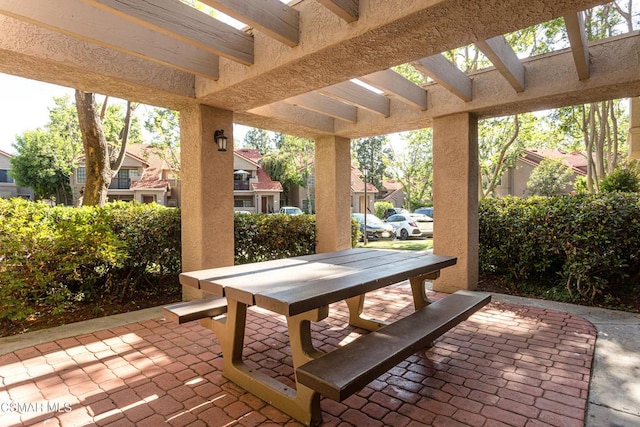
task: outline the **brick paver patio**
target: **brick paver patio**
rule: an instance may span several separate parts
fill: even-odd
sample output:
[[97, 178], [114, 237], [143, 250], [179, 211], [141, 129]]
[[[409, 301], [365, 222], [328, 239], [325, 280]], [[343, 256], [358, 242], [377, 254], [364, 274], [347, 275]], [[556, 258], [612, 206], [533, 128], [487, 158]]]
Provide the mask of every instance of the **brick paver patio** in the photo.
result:
[[[439, 339], [432, 348], [415, 354], [342, 403], [322, 399], [325, 426], [506, 426], [527, 427], [550, 426], [583, 427], [595, 339], [595, 327], [580, 317], [556, 311], [505, 304], [492, 303]], [[220, 349], [213, 333], [194, 322], [179, 327], [161, 318], [51, 342], [0, 356], [0, 425], [82, 426], [87, 425], [130, 426], [216, 426], [299, 425], [293, 419], [225, 379], [221, 373]], [[245, 355], [259, 370], [290, 384], [292, 373], [285, 319], [262, 310], [250, 310]], [[312, 326], [317, 347], [328, 350], [364, 332], [346, 325], [346, 304], [331, 305], [329, 318]], [[373, 294], [366, 300], [371, 314], [383, 320], [408, 314], [412, 308], [410, 291], [406, 282]], [[430, 294], [435, 299], [444, 295]]]

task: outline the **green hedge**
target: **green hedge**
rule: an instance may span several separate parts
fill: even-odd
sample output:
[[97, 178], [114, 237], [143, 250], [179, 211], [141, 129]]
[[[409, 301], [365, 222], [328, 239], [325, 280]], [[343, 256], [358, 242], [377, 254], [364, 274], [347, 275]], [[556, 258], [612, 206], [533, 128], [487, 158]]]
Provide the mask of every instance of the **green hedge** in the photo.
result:
[[179, 211], [152, 205], [139, 205], [123, 203], [110, 204], [103, 208], [85, 207], [81, 208], [53, 207], [20, 199], [0, 200], [0, 318], [17, 319], [24, 318], [41, 309], [53, 308], [54, 312], [63, 310], [75, 302], [117, 296], [123, 299], [142, 287], [153, 286], [167, 276], [176, 277], [180, 267], [180, 222]]
[[236, 214], [234, 220], [235, 255], [234, 260], [236, 264], [241, 264], [310, 254], [315, 253], [316, 240], [315, 223], [315, 215], [259, 214]]
[[[86, 207], [81, 208], [53, 207], [20, 199], [0, 199], [0, 319], [22, 319], [38, 312], [59, 312], [78, 302], [118, 298], [122, 301], [135, 295], [157, 293], [179, 288], [177, 277], [181, 269], [181, 222], [179, 209], [167, 208], [154, 204], [111, 203], [102, 208]], [[239, 264], [315, 253], [315, 215], [256, 215], [236, 214], [235, 219], [235, 262]], [[358, 224], [352, 220], [351, 240], [354, 247], [358, 237]]]
[[[315, 215], [254, 214], [235, 214], [234, 229], [235, 246], [234, 263], [240, 264], [312, 254], [316, 251], [316, 228]], [[352, 218], [351, 223], [351, 239], [352, 247], [356, 246], [360, 234], [358, 222]]]
[[480, 244], [479, 253], [481, 273], [501, 276], [514, 286], [531, 288], [533, 282], [540, 292], [556, 292], [562, 286], [566, 292], [569, 300], [595, 300], [625, 294], [640, 294], [639, 276], [640, 265], [640, 200], [637, 194], [625, 193], [611, 193], [599, 195], [579, 195], [571, 196], [485, 199], [480, 204]]

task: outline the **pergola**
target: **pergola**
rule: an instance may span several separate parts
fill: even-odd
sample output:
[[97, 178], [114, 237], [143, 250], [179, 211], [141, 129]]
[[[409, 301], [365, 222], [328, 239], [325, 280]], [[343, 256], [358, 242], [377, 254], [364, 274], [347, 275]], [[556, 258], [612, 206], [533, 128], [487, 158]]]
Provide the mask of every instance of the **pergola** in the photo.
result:
[[[458, 257], [458, 264], [444, 272], [434, 285], [443, 292], [474, 288], [478, 277], [478, 199], [477, 122], [480, 118], [640, 95], [640, 33], [636, 32], [587, 44], [582, 10], [605, 2], [601, 0], [305, 0], [283, 3], [278, 0], [200, 0], [248, 25], [241, 31], [177, 0], [0, 0], [0, 72], [12, 74], [181, 111], [183, 269], [187, 271], [233, 264], [233, 161], [230, 152], [218, 152], [213, 141], [214, 130], [223, 129], [232, 141], [233, 122], [316, 140], [316, 197], [319, 252], [350, 248], [350, 139], [432, 127], [434, 156], [435, 252]], [[572, 48], [522, 60], [513, 51], [503, 34], [563, 16]], [[495, 66], [467, 75], [441, 55], [445, 51], [474, 43]], [[433, 80], [419, 87], [389, 68], [411, 62]], [[640, 107], [632, 115], [632, 150], [639, 151]], [[351, 80], [358, 79], [378, 89], [374, 92]]]

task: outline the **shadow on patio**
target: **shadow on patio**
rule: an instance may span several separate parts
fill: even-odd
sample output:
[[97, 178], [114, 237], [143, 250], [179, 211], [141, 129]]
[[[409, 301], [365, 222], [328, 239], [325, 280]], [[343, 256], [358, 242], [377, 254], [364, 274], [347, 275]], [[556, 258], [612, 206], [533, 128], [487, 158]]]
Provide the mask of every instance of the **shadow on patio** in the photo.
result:
[[[581, 317], [558, 311], [494, 302], [437, 340], [433, 348], [415, 354], [342, 403], [322, 399], [324, 425], [383, 426], [433, 425], [508, 426], [584, 426], [596, 332], [594, 326]], [[1, 385], [0, 398], [3, 425], [191, 425], [195, 426], [268, 425], [299, 425], [293, 419], [225, 379], [221, 373], [220, 349], [212, 332], [195, 322], [179, 326], [158, 318], [41, 344], [0, 356]], [[291, 385], [292, 372], [285, 319], [254, 308], [249, 315], [245, 357], [258, 369]], [[413, 308], [406, 282], [372, 294], [367, 300], [368, 310], [373, 316], [382, 319], [405, 315]], [[361, 331], [347, 325], [346, 304], [332, 305], [327, 327], [312, 326], [317, 348], [331, 349], [357, 336]], [[445, 295], [431, 293], [434, 299]]]

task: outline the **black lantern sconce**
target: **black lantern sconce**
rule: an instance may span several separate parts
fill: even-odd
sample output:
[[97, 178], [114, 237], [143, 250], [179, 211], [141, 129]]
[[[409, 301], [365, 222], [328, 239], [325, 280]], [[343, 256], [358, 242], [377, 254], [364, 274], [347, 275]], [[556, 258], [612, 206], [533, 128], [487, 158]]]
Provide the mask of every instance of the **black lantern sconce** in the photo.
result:
[[228, 139], [224, 134], [224, 130], [220, 129], [222, 130], [215, 130], [214, 135], [214, 140], [215, 142], [218, 146], [218, 151], [222, 152], [227, 151], [227, 139]]

